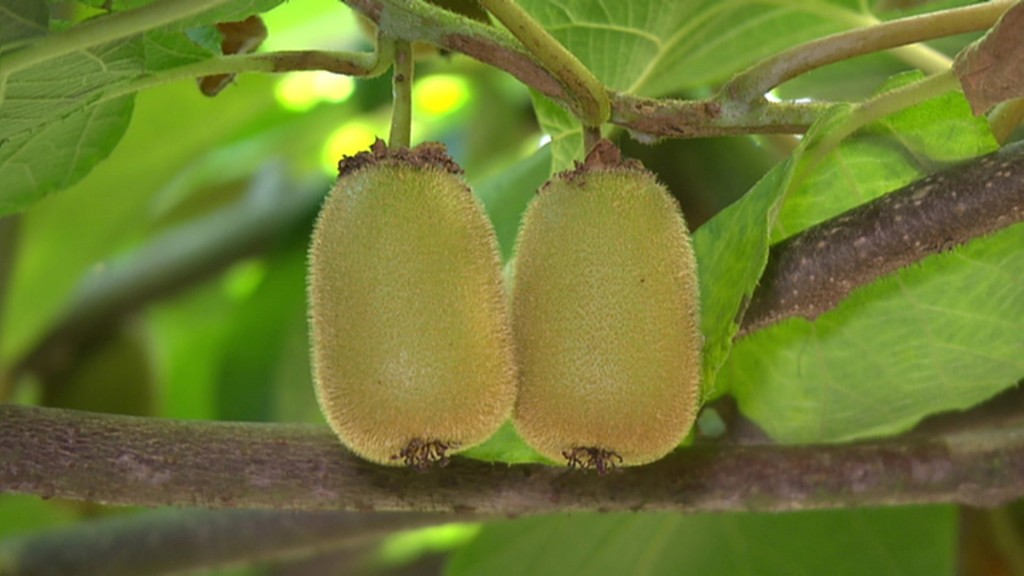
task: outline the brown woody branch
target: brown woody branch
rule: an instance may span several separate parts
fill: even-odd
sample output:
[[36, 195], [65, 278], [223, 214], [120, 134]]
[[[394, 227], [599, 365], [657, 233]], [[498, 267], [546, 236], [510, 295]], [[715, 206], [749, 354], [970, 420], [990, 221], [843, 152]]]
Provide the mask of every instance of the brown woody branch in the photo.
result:
[[[560, 83], [507, 33], [468, 18], [461, 18], [426, 2], [397, 2], [393, 0], [342, 0], [348, 5], [374, 22], [386, 20], [387, 32], [403, 40], [428, 42], [450, 51], [461, 53], [509, 73], [531, 88], [568, 107], [570, 97]], [[612, 102], [612, 122], [639, 136], [649, 138], [666, 137], [689, 138], [756, 133], [803, 133], [828, 104], [824, 103], [764, 103], [727, 106], [712, 100], [680, 100], [647, 98], [609, 92]]]
[[935, 174], [808, 229], [772, 247], [767, 267], [743, 319], [740, 336], [750, 333], [789, 317], [800, 316], [811, 320], [833, 308], [853, 290], [908, 265], [1024, 220], [1024, 144], [1018, 144]]
[[1011, 425], [985, 430], [955, 432], [926, 437], [910, 436], [844, 445], [802, 446], [691, 446], [651, 465], [619, 470], [605, 476], [548, 466], [491, 464], [457, 458], [446, 468], [423, 472], [369, 464], [346, 451], [326, 427], [212, 422], [189, 422], [97, 414], [47, 408], [0, 405], [0, 491], [127, 505], [314, 510], [411, 511], [514, 515], [579, 510], [773, 511], [944, 502], [993, 507], [1024, 495], [1024, 425], [1020, 413]]

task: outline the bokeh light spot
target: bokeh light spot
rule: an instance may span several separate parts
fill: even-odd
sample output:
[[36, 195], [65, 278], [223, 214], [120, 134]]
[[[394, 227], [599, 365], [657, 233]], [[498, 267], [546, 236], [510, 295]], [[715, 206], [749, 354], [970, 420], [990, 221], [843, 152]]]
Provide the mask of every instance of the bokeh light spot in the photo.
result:
[[446, 115], [456, 111], [467, 103], [471, 95], [470, 87], [464, 78], [458, 76], [441, 74], [428, 76], [423, 78], [415, 83], [413, 93], [413, 103], [417, 114], [430, 117], [437, 117]]
[[319, 72], [293, 72], [284, 75], [275, 87], [275, 96], [279, 104], [285, 109], [298, 112], [307, 111], [319, 103], [325, 101], [335, 103], [341, 102], [349, 98], [354, 90], [354, 82], [350, 77], [321, 71]]
[[336, 175], [338, 161], [342, 156], [355, 154], [359, 152], [367, 150], [377, 137], [376, 133], [370, 125], [363, 122], [353, 121], [343, 125], [328, 136], [321, 155], [321, 164], [327, 174]]

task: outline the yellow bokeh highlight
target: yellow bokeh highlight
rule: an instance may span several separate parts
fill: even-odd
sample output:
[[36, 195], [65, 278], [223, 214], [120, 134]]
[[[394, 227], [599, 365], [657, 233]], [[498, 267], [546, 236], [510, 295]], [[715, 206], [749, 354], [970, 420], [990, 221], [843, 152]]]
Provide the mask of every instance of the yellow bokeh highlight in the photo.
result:
[[377, 135], [373, 127], [365, 122], [352, 121], [343, 125], [329, 135], [322, 150], [321, 159], [322, 168], [329, 174], [335, 175], [337, 171], [337, 163], [342, 156], [351, 155], [367, 150], [375, 140]]
[[471, 95], [471, 90], [467, 81], [460, 76], [440, 74], [424, 77], [416, 82], [413, 89], [413, 98], [414, 112], [419, 115], [430, 117], [438, 117], [453, 113], [466, 104]]
[[315, 72], [294, 72], [286, 74], [279, 80], [275, 87], [275, 96], [279, 104], [285, 109], [298, 112], [307, 111], [322, 102], [338, 103], [347, 100], [354, 91], [354, 83], [351, 77], [320, 71]]

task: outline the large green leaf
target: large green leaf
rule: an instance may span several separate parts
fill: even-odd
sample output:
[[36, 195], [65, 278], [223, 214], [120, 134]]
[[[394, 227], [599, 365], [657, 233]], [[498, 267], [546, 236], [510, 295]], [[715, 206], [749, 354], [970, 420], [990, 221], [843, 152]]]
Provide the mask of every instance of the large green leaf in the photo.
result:
[[522, 214], [530, 201], [547, 179], [550, 170], [551, 160], [550, 146], [544, 146], [531, 155], [506, 169], [473, 185], [474, 192], [481, 200], [495, 229], [503, 261], [507, 261], [513, 253]]
[[[777, 241], [955, 163], [993, 151], [998, 147], [985, 118], [975, 117], [961, 92], [949, 92], [917, 105], [895, 113], [863, 129], [826, 157], [801, 186], [790, 194], [778, 217], [772, 238], [773, 242]], [[897, 75], [883, 84], [877, 92], [881, 93], [924, 78], [919, 72]]]
[[524, 0], [521, 4], [557, 39], [580, 59], [612, 90], [656, 96], [718, 82], [762, 58], [806, 40], [871, 22], [870, 17], [861, 11], [862, 3], [857, 0], [807, 0], [796, 2], [783, 2], [768, 0], [694, 0], [683, 2], [667, 2], [660, 0], [639, 0], [628, 2], [609, 0]]
[[25, 214], [19, 248], [5, 310], [0, 358], [9, 359], [23, 353], [53, 320], [67, 300], [74, 285], [90, 270], [97, 274], [103, 274], [102, 262], [120, 249], [124, 249], [148, 231], [155, 194], [198, 155], [232, 139], [238, 132], [278, 111], [271, 92], [269, 78], [253, 77], [224, 93], [215, 102], [200, 95], [192, 82], [166, 86], [140, 95], [136, 103], [136, 119], [112, 157], [72, 188], [41, 203]]
[[1024, 318], [1024, 225], [1018, 224], [990, 237], [979, 239], [955, 251], [931, 257], [854, 293], [837, 308], [811, 322], [795, 318], [739, 341], [718, 377], [737, 398], [744, 413], [764, 428], [773, 438], [785, 442], [825, 442], [899, 433], [933, 412], [965, 409], [1015, 384], [1024, 373], [1024, 332], [1019, 319]]
[[47, 33], [49, 21], [49, 10], [45, 3], [34, 0], [6, 0], [0, 7], [0, 50], [5, 45], [13, 45], [36, 36], [41, 36]]
[[[281, 0], [236, 0], [200, 16], [87, 49], [60, 54], [31, 66], [6, 73], [0, 70], [0, 144], [0, 215], [23, 209], [48, 194], [73, 185], [110, 154], [123, 135], [131, 115], [132, 81], [216, 56], [215, 52], [200, 47], [185, 34], [184, 28], [244, 16], [273, 7]], [[54, 37], [38, 36], [38, 15], [15, 3], [9, 13], [0, 12], [0, 27], [13, 29], [11, 38], [1, 38], [0, 48], [23, 35], [34, 34], [35, 47], [44, 47]]]
[[[607, 86], [613, 90], [641, 95], [656, 96], [705, 89], [767, 56], [807, 40], [869, 23], [872, 18], [861, 11], [862, 3], [855, 0], [808, 0], [800, 2], [781, 2], [766, 0], [695, 0], [683, 2], [666, 2], [662, 0], [616, 1], [568, 0], [526, 0], [520, 3], [558, 40], [572, 52]], [[538, 114], [542, 127], [553, 138], [554, 170], [564, 169], [581, 154], [579, 125], [562, 109], [538, 105]], [[572, 143], [563, 145], [561, 139], [571, 139]]]
[[109, 155], [127, 130], [134, 105], [134, 96], [127, 96], [71, 112], [48, 123], [35, 125], [33, 130], [25, 130], [13, 136], [8, 136], [0, 148], [0, 216], [21, 210], [46, 195], [73, 185], [90, 172], [94, 166]]
[[[1011, 279], [1024, 277], [1024, 227], [1017, 226], [949, 253], [934, 256], [856, 292], [837, 308], [811, 322], [796, 318], [748, 337], [736, 344], [718, 379], [723, 389], [731, 389], [744, 412], [782, 442], [835, 441], [901, 432], [931, 413], [969, 407], [1014, 384], [1024, 371], [1024, 337], [1015, 318], [1024, 318], [1024, 287]], [[984, 121], [974, 117], [961, 93], [950, 93], [894, 115], [866, 129], [829, 155], [799, 188], [790, 193], [778, 217], [775, 237], [780, 239], [957, 161], [993, 150], [996, 145]]]
[[739, 328], [740, 312], [752, 294], [767, 263], [770, 233], [781, 202], [793, 185], [794, 176], [801, 165], [804, 150], [813, 145], [836, 124], [848, 117], [848, 106], [838, 106], [822, 116], [810, 130], [792, 156], [769, 172], [750, 192], [715, 216], [696, 231], [693, 238], [700, 283], [702, 332], [705, 338], [703, 361], [703, 396], [706, 401], [719, 396], [728, 389], [716, 383], [717, 373], [731, 351], [733, 339]]
[[[203, 11], [195, 16], [181, 20], [172, 25], [173, 29], [180, 30], [190, 27], [221, 22], [242, 20], [250, 15], [264, 12], [282, 3], [285, 0], [220, 0], [219, 5]], [[157, 0], [80, 0], [84, 4], [113, 12], [119, 12], [136, 9], [155, 2]]]
[[599, 575], [647, 575], [710, 574], [721, 576], [757, 574], [767, 576], [895, 574], [899, 575], [949, 575], [954, 572], [955, 510], [951, 507], [920, 507], [769, 514], [744, 513], [695, 515], [663, 514], [587, 514], [561, 515], [496, 522], [485, 525], [477, 538], [454, 555], [446, 572], [447, 576], [525, 574], [536, 576], [575, 574]]

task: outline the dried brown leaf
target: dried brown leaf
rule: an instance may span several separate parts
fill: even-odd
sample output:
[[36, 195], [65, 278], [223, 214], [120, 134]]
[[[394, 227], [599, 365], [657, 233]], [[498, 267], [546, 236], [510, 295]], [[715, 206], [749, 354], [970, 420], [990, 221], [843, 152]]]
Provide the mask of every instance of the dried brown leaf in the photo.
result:
[[982, 114], [1000, 102], [1024, 96], [1024, 2], [1017, 2], [1005, 12], [995, 26], [982, 38], [964, 50], [957, 56], [953, 69], [959, 80], [975, 114]]

